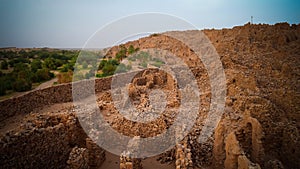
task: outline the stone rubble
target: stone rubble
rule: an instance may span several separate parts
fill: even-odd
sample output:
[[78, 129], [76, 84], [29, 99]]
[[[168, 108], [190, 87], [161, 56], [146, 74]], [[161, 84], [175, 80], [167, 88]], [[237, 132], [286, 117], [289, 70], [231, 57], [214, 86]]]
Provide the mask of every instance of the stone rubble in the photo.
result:
[[141, 169], [143, 168], [141, 162], [141, 160], [139, 159], [131, 158], [130, 156], [130, 152], [123, 152], [120, 156], [120, 169]]
[[176, 164], [176, 169], [191, 169], [193, 168], [192, 155], [190, 147], [188, 146], [188, 142], [186, 139], [180, 143], [176, 145], [176, 159], [175, 166]]
[[88, 160], [89, 159], [87, 150], [86, 148], [82, 148], [74, 147], [70, 153], [69, 158], [67, 162], [68, 166], [67, 165], [66, 169], [89, 169]]
[[[172, 149], [160, 155], [160, 162], [177, 164], [176, 168], [191, 168], [264, 169], [275, 168], [282, 169], [286, 168], [295, 169], [300, 166], [300, 142], [299, 129], [300, 109], [299, 88], [300, 25], [290, 25], [285, 22], [271, 26], [262, 24], [256, 25], [249, 24], [228, 29], [203, 31], [215, 47], [220, 57], [226, 76], [227, 94], [224, 113], [212, 135], [207, 137], [205, 142], [198, 142], [208, 112], [210, 108], [211, 90], [209, 77], [205, 67], [195, 53], [185, 44], [169, 36], [171, 34], [183, 37], [191, 43], [195, 40], [194, 36], [198, 30], [181, 32], [176, 31], [143, 38], [123, 44], [126, 48], [132, 45], [141, 49], [158, 48], [169, 51], [183, 60], [190, 68], [196, 79], [200, 92], [200, 105], [198, 117], [187, 137], [178, 132], [175, 139], [180, 143]], [[71, 84], [65, 84], [31, 92], [25, 95], [0, 102], [1, 112], [0, 122], [4, 124], [1, 129], [9, 128], [0, 134], [0, 168], [52, 168], [95, 168], [101, 166], [105, 158], [105, 152], [89, 139], [81, 127], [75, 112], [63, 110], [45, 113], [37, 112], [33, 113], [33, 109], [40, 109], [46, 106], [68, 102], [72, 101], [72, 95]], [[181, 102], [182, 91], [177, 89], [179, 82], [166, 72], [154, 68], [145, 70], [134, 76], [129, 85], [123, 88], [129, 91], [129, 99], [113, 101], [114, 94], [120, 93], [122, 89], [110, 92], [112, 78], [97, 79], [95, 87], [98, 105], [108, 125], [118, 132], [128, 136], [144, 138], [156, 136], [173, 125]], [[148, 91], [161, 89], [166, 97], [166, 109], [155, 120], [145, 123], [139, 123], [124, 117], [113, 104], [125, 105], [130, 103], [139, 111], [133, 111], [132, 117], [154, 118], [155, 114], [147, 113], [154, 109], [149, 102], [151, 95]], [[141, 160], [132, 158], [125, 150], [120, 159], [120, 168], [141, 168]], [[24, 115], [23, 122], [11, 130], [5, 120]], [[98, 114], [91, 110], [84, 110], [88, 117], [96, 117]], [[108, 51], [108, 55], [114, 56], [119, 47], [115, 46]], [[95, 136], [100, 137], [99, 131], [90, 130]], [[91, 94], [85, 93], [86, 98]], [[112, 144], [118, 140], [111, 140]]]

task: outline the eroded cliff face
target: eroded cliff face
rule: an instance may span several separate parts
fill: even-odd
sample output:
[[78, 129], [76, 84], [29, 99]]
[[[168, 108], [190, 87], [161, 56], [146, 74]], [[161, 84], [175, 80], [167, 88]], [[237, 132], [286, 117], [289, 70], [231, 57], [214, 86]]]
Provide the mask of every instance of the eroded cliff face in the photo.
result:
[[[142, 50], [152, 48], [166, 50], [179, 57], [187, 64], [194, 75], [201, 93], [199, 114], [194, 126], [184, 140], [171, 150], [163, 154], [160, 160], [164, 162], [173, 161], [177, 168], [192, 168], [200, 167], [233, 169], [256, 168], [297, 168], [300, 164], [300, 145], [299, 126], [300, 113], [299, 102], [300, 42], [300, 25], [290, 25], [283, 23], [272, 26], [268, 25], [253, 25], [249, 24], [230, 29], [216, 30], [207, 30], [203, 31], [215, 47], [220, 57], [226, 76], [227, 95], [224, 113], [213, 134], [203, 143], [199, 143], [198, 139], [204, 124], [204, 120], [210, 108], [211, 90], [208, 73], [198, 56], [184, 43], [173, 37], [180, 36], [192, 44], [198, 31], [170, 32], [162, 34], [157, 34], [124, 44], [127, 48], [131, 45]], [[170, 111], [179, 107], [181, 93], [176, 89], [177, 83], [168, 73], [157, 69], [148, 69], [136, 75], [127, 87], [130, 101], [142, 113], [151, 109], [148, 91], [154, 89], [162, 89], [166, 94], [167, 101], [166, 105], [167, 109], [159, 118], [148, 123], [139, 123], [128, 120], [121, 115], [114, 106], [111, 94], [106, 85], [97, 85], [97, 103], [105, 118], [114, 129], [125, 135], [131, 136], [150, 137], [161, 133], [173, 124], [176, 111]], [[88, 167], [92, 164], [87, 161], [94, 161], [98, 158], [104, 160], [104, 155], [97, 157], [91, 151], [91, 147], [83, 144], [91, 144], [82, 133], [80, 127], [66, 120], [57, 122], [58, 128], [69, 125], [74, 126], [82, 138], [78, 140], [74, 135], [68, 137], [65, 153], [59, 154], [59, 160], [53, 164], [59, 167], [83, 166]], [[32, 152], [24, 153], [17, 147], [13, 146], [21, 137], [17, 139], [8, 139], [14, 136], [14, 130], [1, 137], [1, 153], [6, 152], [1, 161], [4, 166], [14, 166], [12, 161], [7, 158], [17, 154], [27, 156], [38, 154], [33, 146]], [[1, 112], [10, 112], [6, 119], [20, 110], [20, 105], [25, 105], [26, 97], [35, 98], [36, 103], [40, 108], [39, 100], [44, 104], [46, 92], [39, 96], [21, 96], [25, 98], [9, 100], [4, 107], [10, 107], [10, 111], [1, 108]], [[106, 55], [114, 56], [119, 49], [119, 45], [110, 49]], [[42, 113], [27, 106], [26, 113]], [[71, 116], [72, 108], [63, 112], [64, 116]], [[56, 111], [46, 115], [50, 117], [62, 115]], [[98, 80], [97, 84], [106, 83], [112, 79]], [[51, 103], [67, 102], [71, 99], [61, 99], [61, 101], [51, 101]], [[23, 140], [30, 140], [31, 136], [25, 132]], [[16, 164], [28, 164], [19, 157]], [[122, 156], [123, 164], [133, 161]], [[48, 152], [58, 152], [49, 146]], [[34, 129], [46, 128], [35, 124]], [[62, 91], [57, 87], [48, 91]], [[71, 161], [82, 161], [78, 165]], [[39, 132], [49, 132], [48, 129]], [[33, 137], [40, 137], [35, 133]], [[31, 145], [33, 143], [29, 142], [25, 144]], [[98, 152], [103, 150], [95, 148]], [[65, 133], [70, 133], [68, 128]], [[94, 167], [101, 164], [93, 164]], [[25, 124], [29, 123], [24, 119]]]

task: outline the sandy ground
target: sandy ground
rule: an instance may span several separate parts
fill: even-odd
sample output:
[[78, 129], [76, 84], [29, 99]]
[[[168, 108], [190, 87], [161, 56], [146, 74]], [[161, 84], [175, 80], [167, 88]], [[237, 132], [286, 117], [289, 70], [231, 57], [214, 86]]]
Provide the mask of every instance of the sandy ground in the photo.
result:
[[[159, 157], [157, 155], [156, 157], [152, 157], [142, 160], [142, 163], [143, 169], [175, 169], [175, 163], [169, 164], [161, 164], [159, 161], [155, 160]], [[102, 166], [101, 165], [100, 169], [118, 169], [120, 168], [119, 163], [119, 156], [113, 154], [108, 152], [106, 152], [106, 159]]]
[[[16, 114], [15, 116], [11, 117], [0, 123], [0, 134], [4, 134], [8, 131], [10, 131], [16, 129], [24, 122], [25, 122], [31, 118], [30, 114], [25, 114], [19, 113], [21, 114]], [[64, 111], [64, 112], [69, 111], [71, 111], [73, 104], [72, 102], [67, 102], [69, 103], [62, 103], [45, 106], [42, 108], [37, 108], [32, 111], [32, 113], [37, 113], [41, 114], [45, 113], [50, 112], [56, 113]]]

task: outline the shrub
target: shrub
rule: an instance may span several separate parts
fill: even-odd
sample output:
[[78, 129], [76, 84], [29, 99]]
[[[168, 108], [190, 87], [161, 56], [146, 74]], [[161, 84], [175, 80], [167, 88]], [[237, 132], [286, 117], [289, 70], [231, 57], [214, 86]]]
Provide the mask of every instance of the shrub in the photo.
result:
[[158, 67], [158, 68], [162, 66], [160, 65], [166, 64], [162, 61], [158, 60], [156, 61], [151, 65]]
[[121, 48], [116, 54], [116, 59], [119, 61], [124, 59], [122, 58], [124, 58], [128, 57], [126, 56], [127, 50], [125, 46], [121, 45], [120, 48]]
[[85, 74], [85, 79], [89, 79], [93, 77], [95, 77], [95, 70], [91, 69], [90, 71]]
[[8, 69], [8, 62], [5, 60], [4, 59], [1, 63], [1, 69], [6, 69], [4, 70]]
[[109, 64], [115, 65], [113, 66], [119, 65], [119, 62], [117, 60], [113, 59], [109, 59], [108, 61], [108, 65]]
[[17, 63], [14, 65], [14, 69], [13, 72], [27, 71], [31, 71], [30, 70], [27, 64], [23, 63]]
[[5, 89], [7, 90], [11, 90], [14, 88], [12, 87], [14, 80], [15, 82], [15, 77], [12, 77], [14, 76], [10, 73], [11, 74], [4, 74], [6, 75], [2, 77], [1, 80], [5, 85]]
[[86, 61], [83, 61], [82, 66], [83, 69], [87, 69], [88, 67], [88, 65]]
[[74, 69], [74, 64], [72, 63], [68, 63], [64, 65], [63, 66], [60, 70], [60, 72], [64, 72], [73, 71]]
[[135, 51], [134, 47], [132, 46], [134, 45], [130, 45], [128, 49], [128, 54], [133, 54]]
[[147, 68], [147, 63], [145, 62], [141, 62], [143, 63], [138, 64], [144, 68]]
[[103, 74], [104, 76], [108, 76], [113, 75], [116, 69], [116, 66], [112, 64], [106, 64], [103, 69], [102, 68]]
[[32, 85], [31, 81], [28, 80], [23, 78], [18, 78], [13, 84], [13, 89], [18, 92], [21, 92], [30, 90], [32, 87]]
[[121, 63], [121, 65], [120, 63], [115, 72], [118, 73], [127, 72], [128, 70], [127, 66], [125, 64]]
[[101, 60], [101, 61], [98, 67], [98, 70], [102, 70], [105, 65], [107, 64], [107, 60], [103, 60], [105, 59]]
[[31, 62], [30, 66], [31, 64], [31, 70], [32, 72], [36, 72], [37, 70], [42, 68], [42, 62], [40, 61], [41, 60], [35, 59]]
[[48, 68], [51, 70], [55, 70], [59, 67], [63, 65], [63, 64], [67, 62], [64, 61], [59, 59], [56, 59], [49, 57], [45, 59], [43, 63], [43, 67]]
[[36, 73], [37, 82], [41, 82], [44, 81], [49, 80], [54, 77], [54, 74], [49, 71], [49, 69], [45, 68], [41, 69], [39, 69]]
[[7, 94], [6, 93], [6, 85], [4, 79], [5, 78], [0, 78], [0, 96]]

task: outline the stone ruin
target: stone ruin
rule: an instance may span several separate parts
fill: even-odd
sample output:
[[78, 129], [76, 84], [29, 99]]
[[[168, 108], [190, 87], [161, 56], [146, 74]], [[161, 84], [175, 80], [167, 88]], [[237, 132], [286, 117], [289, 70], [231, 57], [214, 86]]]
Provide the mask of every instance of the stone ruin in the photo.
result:
[[[181, 42], [164, 34], [154, 35], [124, 44], [126, 47], [132, 45], [141, 49], [156, 48], [167, 50], [182, 58], [189, 66], [196, 78], [198, 85], [202, 92], [201, 96], [201, 107], [199, 111], [199, 116], [189, 134], [173, 148], [157, 157], [160, 163], [166, 163], [173, 164], [175, 169], [208, 168], [245, 169], [285, 169], [295, 169], [300, 167], [300, 138], [299, 134], [300, 104], [299, 100], [300, 31], [300, 25], [290, 25], [286, 23], [271, 25], [256, 25], [248, 24], [230, 29], [214, 30], [203, 30], [215, 47], [220, 56], [226, 75], [227, 94], [225, 111], [213, 134], [203, 144], [197, 141], [202, 129], [209, 105], [211, 95], [208, 75], [196, 54]], [[0, 102], [1, 111], [0, 142], [0, 164], [1, 168], [100, 168], [107, 159], [106, 151], [93, 142], [82, 129], [72, 105], [72, 93], [70, 84], [64, 84], [40, 90]], [[98, 105], [108, 124], [118, 132], [128, 136], [145, 138], [154, 136], [162, 132], [173, 124], [176, 112], [166, 111], [157, 119], [148, 123], [140, 124], [129, 120], [120, 115], [114, 106], [110, 92], [111, 78], [97, 79], [95, 85]], [[161, 88], [166, 94], [167, 99], [166, 108], [177, 108], [180, 104], [180, 93], [176, 88], [176, 82], [167, 73], [154, 69], [148, 69], [137, 74], [128, 87], [130, 101], [143, 112], [149, 108], [147, 89]], [[136, 159], [131, 157], [130, 153], [135, 147], [142, 146], [137, 143], [120, 155], [119, 164], [119, 169], [143, 168], [143, 159]], [[194, 31], [174, 32], [170, 33], [186, 37], [192, 44]], [[118, 45], [110, 50], [109, 54], [114, 55], [118, 50]]]

